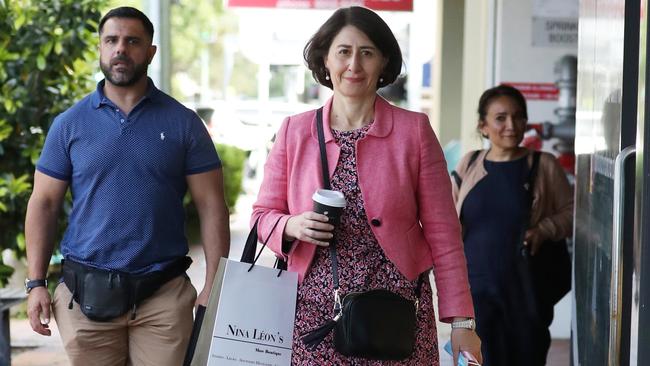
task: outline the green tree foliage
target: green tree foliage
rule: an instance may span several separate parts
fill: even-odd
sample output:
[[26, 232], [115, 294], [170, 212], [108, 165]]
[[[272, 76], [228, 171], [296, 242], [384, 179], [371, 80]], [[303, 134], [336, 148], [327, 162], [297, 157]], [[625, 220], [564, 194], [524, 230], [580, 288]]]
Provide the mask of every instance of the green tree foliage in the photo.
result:
[[106, 0], [0, 0], [0, 248], [16, 248], [20, 256], [24, 251], [24, 221], [27, 202], [31, 189], [35, 162], [40, 154], [46, 133], [55, 116], [68, 108], [94, 88], [95, 82], [92, 77], [97, 61], [97, 28], [100, 17], [100, 10], [105, 8]]
[[179, 75], [184, 75], [198, 84], [201, 79], [201, 63], [202, 53], [207, 49], [210, 68], [210, 85], [221, 82], [219, 76], [214, 73], [222, 63], [220, 59], [223, 51], [221, 44], [216, 42], [217, 38], [222, 34], [224, 25], [219, 26], [217, 19], [218, 15], [224, 12], [220, 1], [182, 1], [172, 7], [170, 14], [170, 24], [175, 31], [171, 33], [172, 53], [172, 94], [179, 97], [185, 93], [181, 88]]
[[[223, 177], [224, 193], [226, 204], [230, 213], [234, 213], [237, 200], [242, 190], [242, 184], [244, 172], [244, 166], [247, 155], [246, 151], [240, 149], [234, 146], [222, 144], [214, 144], [221, 160]], [[199, 243], [201, 239], [200, 234], [200, 223], [197, 210], [189, 192], [184, 196], [184, 203], [186, 210], [186, 233], [189, 243], [194, 244]]]
[[[224, 9], [223, 1], [201, 0], [180, 0], [173, 5], [170, 12], [170, 23], [173, 31], [171, 35], [172, 51], [172, 95], [182, 100], [186, 99], [181, 88], [182, 75], [200, 85], [202, 74], [202, 58], [207, 49], [209, 86], [215, 92], [217, 99], [224, 96], [224, 40], [228, 37], [235, 37], [238, 32], [238, 21], [236, 16], [230, 9]], [[234, 65], [230, 81], [228, 86], [230, 94], [248, 97], [253, 97], [257, 94], [256, 79], [257, 66], [243, 56], [240, 51], [234, 54]]]
[[143, 10], [143, 0], [109, 0], [107, 4], [106, 3], [106, 7], [107, 8], [102, 11], [102, 15], [103, 15], [111, 9], [124, 6], [130, 6], [138, 9]]
[[231, 95], [233, 95], [241, 99], [255, 99], [258, 93], [257, 86], [257, 80], [256, 76], [260, 67], [244, 56], [242, 52], [237, 52], [234, 56], [234, 65], [230, 82], [230, 88], [234, 90], [227, 92]]
[[233, 212], [236, 204], [237, 199], [242, 189], [243, 174], [244, 170], [244, 165], [246, 158], [246, 152], [234, 146], [222, 144], [215, 144], [216, 148], [222, 163], [222, 167], [224, 183], [224, 191], [226, 203], [230, 211]]

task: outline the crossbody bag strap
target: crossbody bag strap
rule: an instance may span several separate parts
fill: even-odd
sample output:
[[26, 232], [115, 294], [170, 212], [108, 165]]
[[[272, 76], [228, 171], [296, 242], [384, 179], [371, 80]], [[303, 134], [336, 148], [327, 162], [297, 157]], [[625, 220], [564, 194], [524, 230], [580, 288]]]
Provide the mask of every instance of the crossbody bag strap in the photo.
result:
[[322, 118], [322, 113], [323, 109], [322, 107], [317, 110], [316, 119], [317, 117], [317, 128], [319, 145], [320, 153], [321, 165], [323, 184], [324, 189], [331, 189], [329, 177], [328, 163], [324, 138], [324, 130]]
[[[331, 189], [326, 151], [324, 139], [324, 130], [322, 118], [322, 107], [317, 110], [316, 116], [317, 120], [317, 128], [319, 144], [321, 163], [323, 182], [324, 189]], [[336, 253], [336, 237], [333, 237], [330, 243], [329, 248], [333, 279], [333, 284], [335, 295], [335, 311], [337, 314], [340, 309], [339, 281], [338, 274], [338, 263]], [[419, 299], [421, 294], [421, 290], [424, 280], [424, 273], [419, 275], [415, 289], [416, 303]], [[476, 160], [474, 156], [472, 160]]]
[[426, 272], [424, 272], [419, 275], [415, 290], [416, 302], [418, 302], [421, 294], [421, 289], [424, 282], [424, 277]]
[[[323, 108], [322, 107], [317, 110], [316, 116], [317, 122], [317, 128], [322, 172], [323, 186], [326, 189], [331, 189], [326, 151], [324, 139], [324, 130], [322, 118], [322, 112]], [[340, 310], [341, 306], [339, 291], [338, 264], [336, 254], [336, 238], [335, 236], [330, 240], [329, 251], [330, 255], [332, 272], [335, 301], [335, 305], [334, 310], [337, 315]]]
[[[333, 280], [334, 298], [334, 318], [317, 328], [305, 333], [301, 336], [301, 340], [308, 350], [314, 351], [318, 345], [332, 330], [335, 326], [342, 313], [342, 307], [341, 298], [339, 292], [338, 264], [336, 254], [336, 235], [331, 240], [329, 247]], [[323, 187], [330, 189], [329, 173], [325, 146], [322, 116], [322, 108], [319, 108], [316, 113], [316, 119], [322, 171]], [[417, 297], [415, 303], [417, 312], [420, 291], [423, 279], [423, 275], [421, 273], [416, 290]]]

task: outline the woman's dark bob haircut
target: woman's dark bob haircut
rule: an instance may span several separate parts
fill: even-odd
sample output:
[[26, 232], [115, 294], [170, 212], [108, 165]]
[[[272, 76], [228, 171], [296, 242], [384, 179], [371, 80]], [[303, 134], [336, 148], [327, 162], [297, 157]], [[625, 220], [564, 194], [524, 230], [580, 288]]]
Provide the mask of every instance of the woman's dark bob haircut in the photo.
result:
[[479, 100], [478, 110], [479, 120], [484, 121], [487, 114], [487, 110], [494, 99], [503, 96], [508, 97], [514, 101], [519, 108], [525, 119], [528, 120], [527, 107], [525, 98], [519, 90], [511, 86], [503, 84], [498, 86], [488, 89], [482, 94]]
[[377, 88], [383, 87], [394, 82], [401, 72], [402, 64], [402, 54], [397, 40], [388, 26], [375, 12], [363, 7], [354, 6], [339, 9], [324, 23], [308, 42], [304, 48], [303, 55], [307, 65], [316, 81], [332, 90], [333, 86], [332, 81], [326, 79], [326, 71], [324, 60], [334, 39], [345, 26], [351, 25], [363, 32], [381, 52], [388, 62], [380, 77], [384, 80], [378, 83]]

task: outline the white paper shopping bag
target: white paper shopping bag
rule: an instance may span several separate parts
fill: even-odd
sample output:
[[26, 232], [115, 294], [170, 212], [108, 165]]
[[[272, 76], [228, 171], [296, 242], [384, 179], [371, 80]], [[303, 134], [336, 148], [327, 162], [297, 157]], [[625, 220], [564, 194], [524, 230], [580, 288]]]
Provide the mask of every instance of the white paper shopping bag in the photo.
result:
[[251, 264], [239, 262], [222, 258], [219, 267], [201, 329], [192, 365], [260, 365], [277, 366], [290, 365], [298, 277], [296, 273], [278, 270], [256, 265], [251, 268]]

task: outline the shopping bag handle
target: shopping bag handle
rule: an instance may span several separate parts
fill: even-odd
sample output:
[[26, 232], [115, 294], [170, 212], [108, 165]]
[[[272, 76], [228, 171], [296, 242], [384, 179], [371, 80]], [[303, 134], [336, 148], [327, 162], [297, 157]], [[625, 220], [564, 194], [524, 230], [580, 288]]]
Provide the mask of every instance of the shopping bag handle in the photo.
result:
[[[274, 231], [282, 217], [281, 215], [276, 221], [273, 226], [271, 230], [264, 241], [262, 242], [262, 246], [253, 259], [258, 240], [258, 234], [257, 229], [260, 217], [258, 217], [250, 232], [240, 261], [244, 263], [249, 263], [251, 264], [248, 270], [249, 273], [252, 270], [271, 237]], [[280, 258], [276, 257], [274, 267], [279, 269], [277, 277], [279, 277], [283, 270], [281, 267]]]

